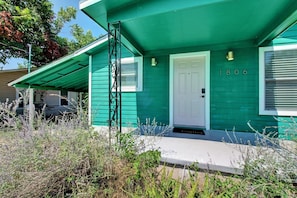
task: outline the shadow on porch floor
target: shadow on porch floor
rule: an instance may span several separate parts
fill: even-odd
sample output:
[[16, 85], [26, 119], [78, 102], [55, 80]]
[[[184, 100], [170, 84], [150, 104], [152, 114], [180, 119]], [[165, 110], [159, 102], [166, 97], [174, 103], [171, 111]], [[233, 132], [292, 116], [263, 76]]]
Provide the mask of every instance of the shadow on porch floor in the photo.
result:
[[[174, 128], [158, 127], [154, 129], [153, 135], [168, 137], [183, 138], [194, 139], [221, 142], [238, 144], [247, 145], [251, 145], [255, 146], [256, 145], [265, 143], [266, 145], [270, 145], [270, 142], [265, 140], [262, 135], [250, 132], [236, 132], [232, 131], [214, 130], [195, 129], [189, 128]], [[142, 130], [141, 134], [146, 134]]]
[[235, 132], [216, 130], [203, 130], [203, 134], [199, 134], [197, 133], [195, 134], [179, 132], [174, 132], [171, 129], [168, 133], [164, 134], [167, 137], [172, 137], [185, 138], [196, 139], [213, 141], [220, 142], [232, 143], [248, 145], [257, 145], [258, 142], [264, 139], [259, 135], [254, 133], [248, 132]]

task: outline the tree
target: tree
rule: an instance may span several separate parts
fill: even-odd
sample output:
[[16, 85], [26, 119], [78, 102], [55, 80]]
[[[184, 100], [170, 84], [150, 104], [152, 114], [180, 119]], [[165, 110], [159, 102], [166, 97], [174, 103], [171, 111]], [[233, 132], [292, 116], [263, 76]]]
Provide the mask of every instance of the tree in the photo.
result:
[[75, 40], [72, 40], [68, 41], [68, 46], [69, 52], [74, 52], [74, 51], [83, 47], [90, 43], [96, 39], [96, 37], [93, 37], [92, 33], [89, 29], [85, 34], [84, 31], [81, 27], [76, 24], [75, 24], [71, 26], [71, 33], [73, 36]]
[[43, 65], [56, 59], [68, 53], [68, 45], [69, 41], [65, 38], [58, 37], [58, 34], [61, 30], [65, 22], [67, 22], [75, 18], [76, 13], [76, 9], [72, 7], [69, 7], [65, 9], [61, 8], [56, 19], [55, 14], [52, 9], [52, 3], [47, 0], [0, 0], [0, 62], [5, 63], [7, 59], [11, 57], [22, 58], [28, 58], [28, 44], [32, 44], [32, 63], [37, 66]]
[[16, 68], [20, 69], [24, 69], [27, 68], [28, 64], [28, 62], [27, 61], [23, 61], [23, 63], [17, 63], [18, 67]]

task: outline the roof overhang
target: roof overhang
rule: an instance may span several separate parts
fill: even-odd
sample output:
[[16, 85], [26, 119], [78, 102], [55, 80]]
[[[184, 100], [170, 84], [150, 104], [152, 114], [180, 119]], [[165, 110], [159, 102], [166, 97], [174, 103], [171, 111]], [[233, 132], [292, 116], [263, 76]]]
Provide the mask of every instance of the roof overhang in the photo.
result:
[[171, 51], [175, 49], [226, 48], [250, 46], [259, 46], [264, 45], [270, 41], [297, 21], [297, 0], [198, 0], [189, 0], [185, 1], [175, 0], [169, 0], [165, 1], [155, 0], [85, 0], [80, 2], [80, 9], [88, 15], [102, 27], [107, 30], [107, 23], [121, 22], [121, 29], [122, 35], [125, 39], [124, 44], [143, 54], [166, 51]]
[[81, 92], [86, 92], [88, 89], [89, 58], [89, 56], [107, 48], [108, 39], [106, 35], [105, 37], [99, 39], [87, 46], [69, 55], [48, 64], [35, 71], [28, 74], [20, 78], [13, 81], [7, 85], [12, 86], [19, 88], [32, 88], [46, 90], [65, 90]]

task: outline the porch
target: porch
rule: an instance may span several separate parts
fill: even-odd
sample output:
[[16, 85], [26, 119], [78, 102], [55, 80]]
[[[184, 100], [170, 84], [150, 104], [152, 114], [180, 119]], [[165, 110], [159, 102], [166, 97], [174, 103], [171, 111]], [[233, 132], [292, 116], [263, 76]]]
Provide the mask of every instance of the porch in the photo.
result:
[[275, 155], [275, 148], [283, 147], [289, 150], [295, 149], [296, 145], [292, 142], [284, 140], [279, 140], [279, 142], [273, 143], [260, 135], [254, 133], [236, 132], [229, 132], [214, 130], [205, 131], [205, 135], [195, 134], [184, 134], [174, 133], [171, 129], [167, 134], [155, 135], [140, 135], [140, 141], [143, 141], [146, 150], [158, 149], [161, 153], [161, 162], [167, 164], [172, 165], [175, 167], [187, 168], [194, 163], [198, 164], [199, 169], [214, 172], [218, 171], [224, 173], [242, 175], [244, 168], [244, 163], [248, 156], [250, 161], [254, 158], [264, 157], [270, 155]]
[[174, 166], [183, 167], [187, 167], [193, 163], [197, 163], [199, 168], [205, 170], [213, 171], [217, 171], [225, 173], [236, 174], [242, 175], [243, 173], [244, 158], [248, 151], [255, 151], [256, 147], [249, 145], [237, 144], [221, 142], [207, 140], [172, 137], [150, 136], [140, 136], [141, 140], [143, 140], [145, 144], [147, 149], [158, 149], [161, 153], [161, 160], [163, 163], [170, 164]]

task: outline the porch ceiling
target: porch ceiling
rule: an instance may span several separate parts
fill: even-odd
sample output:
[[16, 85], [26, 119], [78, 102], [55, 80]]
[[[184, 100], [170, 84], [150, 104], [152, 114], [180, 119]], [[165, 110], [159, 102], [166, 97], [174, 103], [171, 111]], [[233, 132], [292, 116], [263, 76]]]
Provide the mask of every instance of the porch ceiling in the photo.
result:
[[69, 55], [42, 67], [39, 69], [16, 80], [7, 85], [12, 86], [23, 88], [27, 88], [29, 87], [39, 89], [61, 90], [65, 90], [81, 92], [86, 92], [88, 89], [89, 58], [89, 56], [101, 50], [106, 48], [107, 44], [107, 37], [104, 37], [77, 51], [70, 55]]
[[107, 22], [111, 23], [121, 21], [121, 29], [124, 39], [124, 43], [128, 48], [136, 53], [146, 54], [150, 52], [186, 48], [208, 48], [213, 45], [223, 48], [230, 48], [238, 46], [247, 45], [259, 46], [271, 40], [291, 25], [297, 20], [297, 0], [199, 0], [189, 0], [185, 1], [177, 0], [166, 0], [162, 1], [158, 0], [86, 0], [80, 2], [80, 8], [83, 11], [104, 28], [107, 29]]

